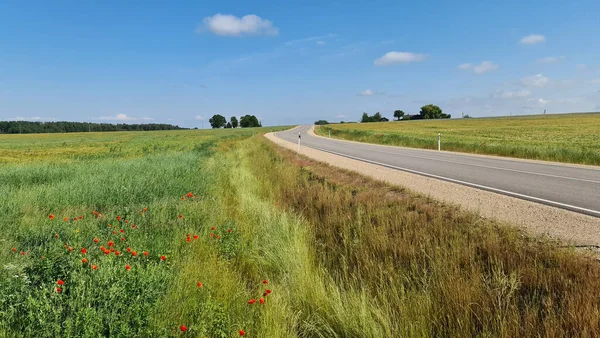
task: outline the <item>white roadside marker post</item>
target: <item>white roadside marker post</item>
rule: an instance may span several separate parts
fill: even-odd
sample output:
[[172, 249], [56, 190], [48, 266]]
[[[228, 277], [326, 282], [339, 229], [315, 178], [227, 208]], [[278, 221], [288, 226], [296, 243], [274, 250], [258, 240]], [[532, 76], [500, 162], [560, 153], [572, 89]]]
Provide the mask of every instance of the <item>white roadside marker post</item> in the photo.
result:
[[438, 133], [438, 151], [441, 151], [441, 133]]
[[301, 142], [301, 136], [299, 132], [298, 139], [298, 153], [300, 152]]

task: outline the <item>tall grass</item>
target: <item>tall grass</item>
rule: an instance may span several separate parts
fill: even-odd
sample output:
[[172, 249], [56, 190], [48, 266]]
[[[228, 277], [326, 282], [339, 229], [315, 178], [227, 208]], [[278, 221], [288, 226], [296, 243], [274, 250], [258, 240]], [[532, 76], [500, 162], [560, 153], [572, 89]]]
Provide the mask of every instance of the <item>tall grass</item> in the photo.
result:
[[441, 133], [443, 150], [505, 156], [521, 158], [585, 164], [600, 165], [600, 113], [583, 114], [548, 115], [446, 120], [430, 120], [330, 125], [317, 127], [316, 133], [326, 136], [331, 130], [331, 136], [343, 139], [371, 143], [429, 149], [437, 149], [437, 134]]

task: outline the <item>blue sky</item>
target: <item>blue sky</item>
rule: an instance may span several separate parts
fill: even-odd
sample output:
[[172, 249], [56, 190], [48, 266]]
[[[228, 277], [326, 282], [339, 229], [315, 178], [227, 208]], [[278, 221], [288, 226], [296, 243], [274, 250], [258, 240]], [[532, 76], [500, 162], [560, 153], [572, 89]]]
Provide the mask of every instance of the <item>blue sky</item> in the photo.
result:
[[214, 114], [233, 115], [255, 114], [267, 125], [309, 123], [319, 119], [338, 120], [358, 120], [363, 111], [391, 116], [396, 108], [415, 114], [423, 104], [434, 103], [455, 117], [464, 112], [476, 117], [547, 112], [600, 111], [600, 0], [566, 1], [304, 1], [300, 2], [230, 1], [211, 2], [201, 1], [4, 1], [0, 2], [0, 119], [97, 121], [138, 123], [143, 122], [172, 123], [188, 127], [201, 126]]

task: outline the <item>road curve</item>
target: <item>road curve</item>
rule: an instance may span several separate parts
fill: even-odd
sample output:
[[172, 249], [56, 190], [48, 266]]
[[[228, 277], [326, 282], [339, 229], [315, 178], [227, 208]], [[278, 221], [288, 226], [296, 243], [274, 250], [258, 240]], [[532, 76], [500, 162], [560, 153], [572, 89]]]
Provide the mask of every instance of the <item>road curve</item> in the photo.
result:
[[593, 216], [600, 217], [600, 168], [567, 165], [519, 160], [506, 158], [479, 156], [464, 154], [369, 144], [324, 138], [307, 133], [312, 126], [302, 126], [290, 130], [275, 133], [276, 137], [296, 143], [301, 136], [301, 146], [308, 147], [342, 156], [412, 173], [439, 179], [557, 207]]

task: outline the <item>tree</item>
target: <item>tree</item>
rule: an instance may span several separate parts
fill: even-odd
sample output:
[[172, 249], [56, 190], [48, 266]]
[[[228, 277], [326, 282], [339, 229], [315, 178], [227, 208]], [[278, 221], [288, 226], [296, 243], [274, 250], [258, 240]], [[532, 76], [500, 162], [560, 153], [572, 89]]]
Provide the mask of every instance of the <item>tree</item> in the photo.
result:
[[444, 114], [441, 109], [438, 106], [431, 104], [421, 107], [420, 113], [419, 113], [422, 119], [435, 119], [450, 118], [450, 114]]
[[240, 123], [239, 123], [242, 128], [255, 127], [261, 127], [261, 125], [256, 116], [252, 115], [245, 115], [240, 118]]
[[314, 123], [316, 125], [324, 125], [329, 124], [329, 122], [325, 120], [319, 120]]
[[373, 122], [370, 119], [369, 115], [365, 112], [364, 111], [361, 119], [362, 124], [363, 123], [370, 122]]
[[398, 120], [399, 120], [404, 117], [405, 113], [401, 110], [395, 110], [393, 116]]
[[371, 121], [374, 122], [380, 122], [382, 120], [382, 116], [381, 116], [380, 112], [378, 112], [372, 116]]
[[209, 119], [209, 122], [212, 128], [215, 129], [219, 128], [224, 127], [227, 121], [226, 120], [222, 115], [216, 114]]
[[232, 128], [232, 124], [229, 122], [228, 121], [225, 127], [225, 128], [230, 129]]
[[238, 121], [236, 117], [234, 116], [232, 116], [230, 120], [231, 124], [233, 128], [237, 128], [238, 126]]

